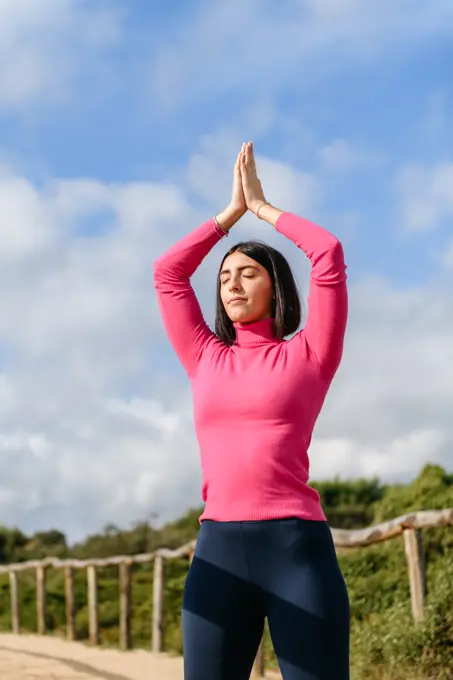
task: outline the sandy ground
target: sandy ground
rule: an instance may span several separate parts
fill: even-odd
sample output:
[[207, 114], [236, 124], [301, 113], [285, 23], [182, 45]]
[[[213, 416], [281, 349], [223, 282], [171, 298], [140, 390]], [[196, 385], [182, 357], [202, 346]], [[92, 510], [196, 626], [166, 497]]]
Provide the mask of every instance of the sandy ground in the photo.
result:
[[182, 662], [181, 658], [173, 658], [164, 655], [157, 657], [148, 652], [140, 651], [123, 652], [89, 647], [79, 643], [70, 643], [59, 639], [26, 635], [17, 636], [5, 634], [0, 634], [0, 680], [63, 680], [183, 680]]
[[107, 650], [96, 648], [91, 648], [79, 643], [71, 643], [50, 637], [0, 635], [0, 680], [65, 680], [183, 680], [182, 659], [163, 656], [155, 657], [150, 653], [143, 651], [136, 651], [124, 653], [116, 650]]

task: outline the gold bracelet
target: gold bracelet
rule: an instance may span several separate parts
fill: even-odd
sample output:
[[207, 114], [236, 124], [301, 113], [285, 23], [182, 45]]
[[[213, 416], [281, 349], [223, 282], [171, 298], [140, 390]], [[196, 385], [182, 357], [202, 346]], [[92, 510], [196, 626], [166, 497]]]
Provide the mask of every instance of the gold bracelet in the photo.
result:
[[256, 212], [256, 216], [260, 219], [262, 219], [259, 214], [261, 209], [264, 205], [271, 205], [267, 202], [269, 201], [264, 200], [259, 206]]

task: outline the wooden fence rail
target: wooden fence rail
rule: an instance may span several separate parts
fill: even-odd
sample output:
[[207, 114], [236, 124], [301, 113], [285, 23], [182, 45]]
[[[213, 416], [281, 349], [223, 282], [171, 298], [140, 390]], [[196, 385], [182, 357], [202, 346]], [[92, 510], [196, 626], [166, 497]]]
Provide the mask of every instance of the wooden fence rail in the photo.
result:
[[[83, 568], [87, 573], [89, 624], [89, 640], [92, 645], [99, 645], [99, 632], [97, 568], [118, 565], [119, 577], [120, 627], [119, 641], [121, 649], [126, 650], [132, 648], [131, 623], [132, 564], [154, 563], [152, 628], [151, 635], [151, 650], [158, 655], [163, 650], [164, 570], [165, 561], [185, 558], [192, 559], [196, 542], [192, 541], [175, 550], [159, 549], [151, 553], [86, 560], [47, 558], [43, 560], [4, 565], [0, 565], [0, 573], [9, 574], [12, 630], [16, 634], [20, 634], [20, 619], [17, 574], [26, 570], [36, 570], [37, 632], [43, 636], [46, 632], [46, 573], [48, 569], [64, 569], [65, 577], [66, 623], [67, 639], [73, 641], [75, 636], [74, 570]], [[403, 536], [409, 579], [413, 617], [415, 621], [422, 621], [427, 592], [424, 554], [422, 536], [422, 529], [446, 526], [453, 526], [453, 508], [440, 510], [414, 512], [375, 526], [359, 530], [331, 530], [336, 548], [359, 548]], [[255, 675], [264, 676], [264, 651], [261, 643], [255, 664]]]

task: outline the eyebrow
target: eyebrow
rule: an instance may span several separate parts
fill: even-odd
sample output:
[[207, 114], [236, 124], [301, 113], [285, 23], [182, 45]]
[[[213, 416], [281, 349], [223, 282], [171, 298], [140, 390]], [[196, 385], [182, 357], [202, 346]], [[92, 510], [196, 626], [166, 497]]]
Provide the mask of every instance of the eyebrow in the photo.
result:
[[[246, 265], [236, 268], [240, 271], [242, 271], [246, 269], [254, 269], [258, 271], [258, 269], [256, 266], [252, 265]], [[219, 274], [219, 276], [223, 274], [230, 274], [232, 270], [228, 269], [222, 269]]]

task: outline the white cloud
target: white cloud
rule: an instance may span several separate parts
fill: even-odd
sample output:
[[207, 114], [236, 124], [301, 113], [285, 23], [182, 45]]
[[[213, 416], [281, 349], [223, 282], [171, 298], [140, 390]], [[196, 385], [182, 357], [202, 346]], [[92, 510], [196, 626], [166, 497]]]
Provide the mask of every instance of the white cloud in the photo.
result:
[[94, 72], [96, 68], [94, 56], [105, 48], [114, 44], [118, 36], [119, 14], [113, 7], [109, 10], [93, 7], [88, 9], [86, 3], [81, 3], [76, 0], [2, 0], [0, 8], [0, 109], [13, 110], [26, 109], [30, 104], [55, 102], [70, 97], [72, 81], [83, 71]]
[[325, 477], [338, 470], [335, 459], [343, 466], [343, 474], [375, 474], [386, 480], [415, 473], [427, 461], [437, 462], [451, 469], [451, 448], [453, 444], [453, 426], [450, 406], [453, 395], [453, 303], [448, 292], [452, 281], [446, 278], [443, 282], [399, 291], [383, 279], [363, 280], [350, 288], [351, 300], [350, 319], [343, 362], [319, 422], [312, 452], [313, 473]]
[[[6, 174], [0, 180], [0, 257], [2, 261], [0, 297], [0, 306], [7, 312], [0, 316], [0, 340], [37, 358], [51, 355], [62, 347], [75, 364], [83, 361], [84, 352], [97, 352], [103, 346], [102, 355], [94, 365], [101, 374], [114, 353], [124, 351], [124, 342], [141, 347], [141, 339], [151, 338], [150, 296], [152, 289], [151, 261], [153, 251], [164, 242], [166, 225], [176, 223], [176, 217], [186, 212], [190, 217], [190, 209], [177, 188], [138, 183], [105, 185], [87, 180], [51, 182], [39, 190], [24, 178]], [[101, 233], [84, 234], [97, 228], [99, 217], [103, 220]], [[141, 359], [129, 353], [132, 364], [146, 360], [142, 349]], [[118, 328], [127, 328], [127, 335], [117, 332]]]
[[428, 5], [420, 0], [416, 4], [407, 0], [382, 0], [378, 3], [365, 3], [358, 0], [295, 0], [281, 12], [281, 4], [263, 6], [261, 1], [222, 0], [215, 3], [200, 2], [196, 6], [198, 11], [191, 16], [184, 14], [183, 25], [176, 26], [171, 35], [165, 35], [165, 41], [153, 56], [151, 78], [153, 102], [169, 108], [179, 106], [189, 97], [241, 92], [258, 97], [278, 92], [284, 93], [289, 85], [292, 93], [311, 84], [319, 88], [322, 77], [346, 66], [350, 69], [360, 67], [368, 60], [388, 55], [389, 45], [400, 51], [417, 42], [452, 34], [453, 6], [444, 0], [436, 0]]
[[377, 445], [372, 442], [363, 445], [355, 441], [353, 437], [341, 439], [316, 438], [310, 451], [312, 478], [331, 480], [333, 472], [344, 479], [359, 477], [376, 477], [386, 482], [407, 481], [409, 472], [415, 474], [428, 462], [449, 467], [445, 446], [451, 446], [452, 436], [440, 429], [415, 429], [394, 439]]
[[8, 263], [15, 263], [19, 260], [42, 256], [43, 252], [55, 241], [57, 235], [53, 225], [51, 216], [45, 205], [41, 200], [37, 191], [30, 182], [23, 178], [13, 176], [5, 170], [0, 175], [0, 203], [2, 207], [0, 215], [0, 262], [4, 265]]
[[419, 164], [409, 164], [402, 168], [398, 174], [395, 183], [395, 188], [400, 207], [403, 224], [406, 229], [413, 231], [426, 231], [436, 228], [443, 219], [453, 217], [453, 163], [440, 163], [429, 168]]
[[[76, 538], [111, 521], [121, 524], [158, 514], [161, 520], [174, 517], [200, 501], [200, 474], [187, 381], [163, 335], [152, 286], [152, 261], [192, 226], [209, 216], [213, 207], [228, 198], [229, 178], [236, 142], [206, 139], [177, 182], [170, 184], [136, 183], [103, 183], [89, 179], [53, 181], [39, 188], [26, 179], [5, 171], [0, 182], [0, 215], [10, 203], [10, 193], [15, 186], [20, 207], [10, 213], [9, 228], [28, 237], [6, 247], [0, 272], [0, 464], [2, 521], [28, 530], [57, 526]], [[414, 475], [426, 459], [447, 464], [453, 437], [450, 406], [453, 398], [453, 306], [447, 285], [399, 290], [383, 279], [350, 283], [351, 309], [344, 361], [325, 406], [312, 447], [313, 473], [317, 476], [379, 474], [384, 478]], [[266, 224], [251, 218], [243, 222], [207, 258], [194, 280], [208, 320], [213, 319], [213, 282], [219, 256], [235, 240], [257, 234], [283, 250], [300, 280], [306, 281], [308, 267], [302, 254]], [[318, 211], [323, 188], [311, 175], [301, 174], [275, 160], [260, 158], [258, 165], [265, 189], [285, 209]], [[37, 234], [33, 252], [27, 247], [30, 223]], [[222, 167], [222, 185], [213, 181], [214, 169]], [[204, 202], [203, 210], [187, 197], [195, 194]], [[8, 231], [1, 236], [8, 245]]]
[[321, 167], [324, 171], [331, 172], [345, 172], [357, 169], [375, 169], [381, 165], [385, 160], [384, 154], [373, 150], [369, 150], [355, 146], [346, 140], [340, 138], [334, 140], [320, 149], [318, 155]]

